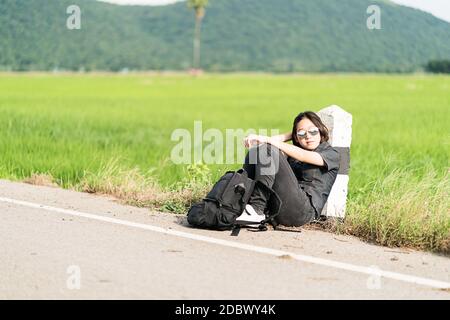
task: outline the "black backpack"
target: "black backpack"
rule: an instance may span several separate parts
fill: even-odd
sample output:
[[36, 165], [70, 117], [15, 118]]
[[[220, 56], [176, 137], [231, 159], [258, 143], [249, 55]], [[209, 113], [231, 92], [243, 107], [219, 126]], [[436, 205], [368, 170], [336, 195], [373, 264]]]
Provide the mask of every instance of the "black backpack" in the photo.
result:
[[275, 228], [276, 224], [274, 218], [278, 215], [281, 205], [281, 201], [278, 195], [271, 189], [262, 183], [249, 178], [247, 172], [243, 169], [236, 171], [228, 171], [216, 182], [212, 189], [203, 200], [195, 204], [189, 209], [187, 217], [189, 224], [195, 227], [200, 228], [216, 230], [233, 230], [232, 235], [236, 236], [239, 232], [241, 225], [235, 221], [242, 214], [256, 184], [269, 191], [270, 197], [265, 213], [266, 217], [262, 222], [256, 225], [257, 229], [263, 231], [267, 230], [266, 224], [271, 223]]

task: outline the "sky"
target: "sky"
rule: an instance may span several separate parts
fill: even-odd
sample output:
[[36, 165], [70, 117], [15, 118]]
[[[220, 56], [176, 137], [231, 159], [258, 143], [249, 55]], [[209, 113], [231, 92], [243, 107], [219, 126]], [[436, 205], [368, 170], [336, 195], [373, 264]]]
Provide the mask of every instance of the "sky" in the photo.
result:
[[[442, 19], [450, 22], [450, 0], [390, 0], [396, 3], [420, 9], [429, 12]], [[153, 5], [161, 5], [168, 4], [184, 0], [99, 0], [101, 1], [114, 3], [121, 4], [130, 4]]]

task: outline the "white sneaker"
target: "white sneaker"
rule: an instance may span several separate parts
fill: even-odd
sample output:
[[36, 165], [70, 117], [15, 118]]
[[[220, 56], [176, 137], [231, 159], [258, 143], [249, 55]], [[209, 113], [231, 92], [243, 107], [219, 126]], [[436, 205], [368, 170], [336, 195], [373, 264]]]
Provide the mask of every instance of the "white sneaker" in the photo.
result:
[[244, 212], [235, 220], [240, 224], [258, 224], [265, 219], [265, 215], [261, 214], [258, 213], [251, 205], [247, 204], [244, 210]]

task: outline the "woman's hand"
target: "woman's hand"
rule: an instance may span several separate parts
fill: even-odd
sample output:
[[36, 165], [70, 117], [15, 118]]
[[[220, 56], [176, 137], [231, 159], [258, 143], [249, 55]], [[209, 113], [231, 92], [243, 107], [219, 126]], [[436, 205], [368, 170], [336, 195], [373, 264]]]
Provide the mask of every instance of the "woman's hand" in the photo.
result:
[[266, 143], [269, 143], [270, 137], [265, 136], [261, 135], [251, 134], [244, 138], [244, 146], [247, 148], [249, 148], [254, 145]]

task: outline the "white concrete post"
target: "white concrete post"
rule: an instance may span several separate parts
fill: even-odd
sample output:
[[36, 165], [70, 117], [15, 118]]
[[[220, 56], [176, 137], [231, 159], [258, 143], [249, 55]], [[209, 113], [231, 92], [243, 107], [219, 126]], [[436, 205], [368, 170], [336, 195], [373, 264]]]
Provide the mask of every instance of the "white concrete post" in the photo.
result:
[[331, 217], [344, 218], [348, 188], [350, 161], [350, 149], [352, 130], [352, 115], [348, 113], [338, 106], [334, 105], [323, 109], [317, 113], [329, 130], [330, 134], [329, 144], [340, 153], [340, 168], [335, 182], [329, 195], [328, 200], [323, 209], [321, 214], [322, 216]]

